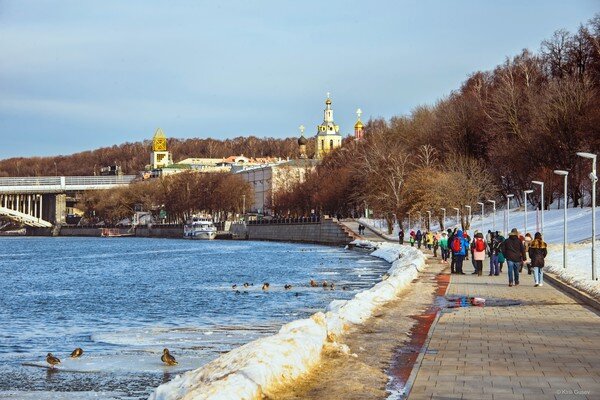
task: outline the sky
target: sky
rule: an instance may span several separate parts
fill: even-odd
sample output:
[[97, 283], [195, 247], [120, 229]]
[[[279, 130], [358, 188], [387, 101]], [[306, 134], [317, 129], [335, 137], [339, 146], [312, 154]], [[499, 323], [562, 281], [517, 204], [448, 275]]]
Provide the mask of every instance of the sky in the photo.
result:
[[0, 158], [66, 154], [150, 138], [159, 126], [168, 137], [225, 139], [239, 136], [282, 137], [299, 136], [298, 126], [307, 126], [305, 136], [313, 136], [322, 120], [326, 92], [331, 92], [334, 117], [343, 135], [352, 134], [356, 108], [363, 109], [363, 120], [406, 114], [419, 105], [432, 104], [458, 88], [471, 72], [491, 69], [526, 48], [538, 51], [541, 42], [561, 27], [573, 32], [600, 10], [599, 0], [531, 0], [527, 1], [437, 0], [355, 1], [317, 0], [287, 1], [170, 1], [0, 0], [0, 139]]

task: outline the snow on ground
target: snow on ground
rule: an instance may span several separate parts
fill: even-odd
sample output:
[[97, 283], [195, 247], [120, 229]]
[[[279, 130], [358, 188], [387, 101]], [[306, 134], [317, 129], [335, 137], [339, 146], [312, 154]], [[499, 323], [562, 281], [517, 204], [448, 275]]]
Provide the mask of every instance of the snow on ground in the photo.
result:
[[[563, 246], [555, 244], [549, 246], [545, 270], [553, 273], [559, 276], [565, 282], [579, 289], [588, 293], [596, 298], [600, 299], [600, 281], [592, 281], [591, 256], [591, 243], [584, 244], [571, 244], [567, 245], [567, 267], [563, 269]], [[596, 241], [596, 249], [600, 253], [600, 241]], [[596, 260], [597, 273], [600, 273], [598, 269], [598, 260]]]
[[93, 391], [83, 392], [66, 392], [44, 391], [0, 391], [0, 399], [4, 399], [8, 400], [12, 399], [17, 400], [94, 400], [98, 399], [107, 400], [115, 400], [121, 398], [125, 394], [116, 392], [97, 392]]
[[410, 283], [425, 266], [425, 256], [418, 250], [407, 246], [385, 243], [370, 243], [376, 250], [371, 254], [392, 263], [386, 278], [369, 289], [357, 294], [350, 300], [332, 302], [325, 313], [319, 312], [306, 319], [294, 321], [283, 326], [277, 334], [259, 339], [237, 348], [196, 370], [188, 372], [157, 388], [149, 400], [172, 400], [185, 398], [202, 399], [259, 399], [272, 387], [289, 383], [318, 363], [323, 347], [331, 347], [348, 354], [349, 349], [335, 341], [353, 324], [362, 324], [370, 317], [376, 308], [396, 298], [401, 291]]
[[[573, 243], [591, 239], [591, 207], [584, 208], [567, 208], [567, 241]], [[544, 211], [544, 240], [548, 243], [562, 243], [563, 237], [563, 209], [554, 209]], [[510, 209], [510, 226], [508, 230], [516, 227], [521, 233], [524, 229], [524, 209]], [[540, 230], [539, 211], [528, 209], [528, 232], [534, 233]], [[360, 221], [380, 232], [387, 234], [387, 225], [384, 220], [360, 218]], [[488, 204], [485, 208], [488, 213], [483, 216], [483, 231], [493, 230], [493, 214], [489, 211], [492, 207]], [[481, 208], [474, 208], [472, 218], [471, 231], [482, 229], [482, 223], [481, 214], [475, 212]], [[505, 233], [504, 220], [504, 210], [496, 210], [496, 229]], [[456, 225], [455, 214], [447, 213], [446, 226], [453, 229]], [[425, 222], [421, 227], [416, 220], [411, 219], [411, 230], [425, 229]], [[596, 214], [598, 233], [600, 236], [600, 207], [596, 207]], [[432, 230], [439, 230], [439, 225], [435, 216], [432, 216]], [[388, 235], [390, 239], [397, 240], [398, 228], [396, 224], [392, 235]], [[428, 213], [424, 213], [424, 223]], [[405, 229], [407, 236], [410, 229]]]

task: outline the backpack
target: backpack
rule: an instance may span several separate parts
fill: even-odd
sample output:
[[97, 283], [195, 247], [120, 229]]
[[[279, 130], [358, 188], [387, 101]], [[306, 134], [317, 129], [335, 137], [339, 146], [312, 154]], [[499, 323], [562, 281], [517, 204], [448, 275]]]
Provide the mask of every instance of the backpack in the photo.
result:
[[486, 246], [484, 240], [480, 238], [477, 238], [475, 241], [475, 249], [477, 252], [481, 252], [485, 250], [486, 248]]
[[462, 249], [462, 239], [458, 237], [454, 237], [453, 241], [452, 242], [452, 249], [454, 253], [459, 253]]

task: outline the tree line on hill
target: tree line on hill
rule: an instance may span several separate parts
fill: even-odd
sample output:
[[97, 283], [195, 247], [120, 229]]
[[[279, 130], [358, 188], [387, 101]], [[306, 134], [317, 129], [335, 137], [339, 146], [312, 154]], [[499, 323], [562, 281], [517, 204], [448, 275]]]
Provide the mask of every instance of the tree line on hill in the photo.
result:
[[[443, 207], [450, 216], [454, 207], [471, 206], [478, 210], [477, 202], [493, 199], [501, 201], [506, 194], [513, 193], [519, 205], [523, 203], [523, 190], [531, 188], [531, 180], [545, 181], [545, 205], [562, 196], [562, 179], [553, 173], [556, 168], [569, 170], [568, 196], [575, 207], [590, 201], [591, 180], [587, 177], [591, 169], [590, 161], [576, 156], [577, 151], [588, 151], [598, 154], [600, 150], [600, 15], [596, 15], [573, 34], [559, 29], [550, 39], [543, 41], [537, 55], [526, 49], [490, 71], [478, 71], [470, 75], [460, 88], [432, 106], [417, 107], [410, 115], [369, 121], [365, 128], [366, 140], [347, 145], [330, 154], [305, 182], [291, 190], [276, 192], [274, 201], [280, 214], [306, 214], [316, 208], [327, 214], [349, 215], [367, 207], [376, 210], [376, 214], [392, 221], [395, 215], [400, 221], [410, 213], [413, 219], [431, 209], [438, 219]], [[539, 190], [527, 198], [534, 206], [540, 202]]]
[[[136, 174], [141, 171], [149, 164], [151, 148], [151, 140], [142, 142], [128, 143], [87, 151], [65, 156], [47, 157], [13, 158], [0, 160], [0, 177], [17, 176], [76, 176], [99, 175], [102, 167], [114, 165], [120, 165], [124, 174]], [[274, 138], [261, 138], [250, 136], [223, 140], [194, 138], [190, 139], [168, 139], [168, 148], [176, 162], [185, 158], [196, 157], [219, 158], [242, 154], [248, 157], [295, 157], [298, 153], [297, 138], [278, 139]], [[307, 147], [314, 147], [314, 143], [310, 140]]]

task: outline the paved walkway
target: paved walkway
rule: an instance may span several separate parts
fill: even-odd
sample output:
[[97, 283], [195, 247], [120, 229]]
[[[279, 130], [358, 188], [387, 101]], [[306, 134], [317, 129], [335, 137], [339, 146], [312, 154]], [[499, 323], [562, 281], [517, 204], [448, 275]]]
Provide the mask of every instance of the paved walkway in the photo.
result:
[[[438, 322], [433, 328], [431, 339], [409, 396], [411, 400], [428, 399], [600, 399], [600, 317], [598, 312], [584, 306], [546, 283], [543, 287], [534, 287], [532, 275], [521, 275], [521, 285], [508, 288], [505, 266], [503, 275], [496, 277], [465, 275], [452, 275], [447, 297], [466, 295], [486, 298], [489, 302], [498, 299], [521, 301], [521, 305], [503, 306], [468, 307], [443, 310]], [[467, 266], [467, 272], [473, 271]]]

